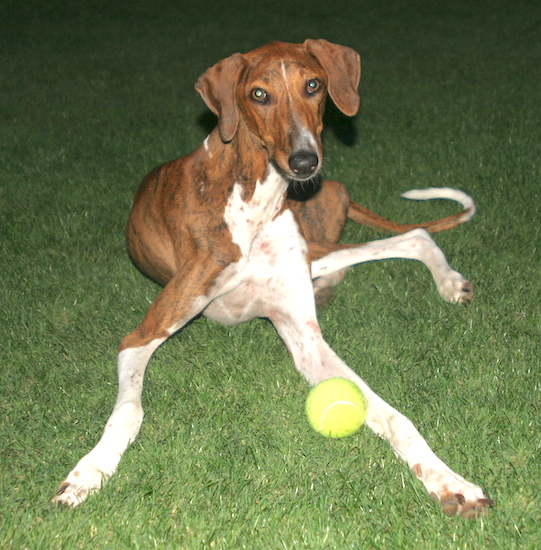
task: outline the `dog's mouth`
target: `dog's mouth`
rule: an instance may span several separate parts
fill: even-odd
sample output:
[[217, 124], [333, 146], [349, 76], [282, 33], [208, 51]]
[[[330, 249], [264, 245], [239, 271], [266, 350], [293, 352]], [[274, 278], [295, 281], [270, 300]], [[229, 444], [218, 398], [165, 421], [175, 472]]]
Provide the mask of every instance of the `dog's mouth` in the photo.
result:
[[288, 176], [285, 178], [288, 182], [288, 198], [298, 201], [306, 201], [314, 196], [320, 188], [323, 178], [320, 172], [318, 170], [317, 174], [308, 179], [302, 180], [294, 179]]
[[293, 172], [291, 169], [284, 169], [276, 160], [272, 160], [272, 164], [276, 170], [288, 184], [288, 189], [295, 189], [303, 192], [311, 189], [318, 188], [322, 179], [322, 175], [319, 166], [310, 174], [303, 176]]

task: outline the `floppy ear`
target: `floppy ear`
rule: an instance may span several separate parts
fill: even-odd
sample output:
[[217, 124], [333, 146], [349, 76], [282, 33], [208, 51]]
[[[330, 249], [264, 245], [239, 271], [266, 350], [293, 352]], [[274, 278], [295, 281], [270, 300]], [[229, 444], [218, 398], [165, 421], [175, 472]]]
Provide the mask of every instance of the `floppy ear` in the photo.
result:
[[359, 54], [351, 48], [334, 44], [322, 39], [317, 40], [309, 39], [303, 43], [306, 49], [319, 63], [327, 73], [329, 94], [335, 104], [345, 115], [352, 116], [356, 114], [360, 105], [360, 97], [357, 90], [360, 81], [361, 63]]
[[239, 121], [239, 111], [236, 102], [236, 90], [242, 70], [246, 63], [244, 58], [239, 52], [222, 60], [202, 74], [195, 84], [195, 88], [200, 94], [207, 105], [218, 117], [218, 127], [221, 139], [225, 142], [229, 142], [235, 137]]

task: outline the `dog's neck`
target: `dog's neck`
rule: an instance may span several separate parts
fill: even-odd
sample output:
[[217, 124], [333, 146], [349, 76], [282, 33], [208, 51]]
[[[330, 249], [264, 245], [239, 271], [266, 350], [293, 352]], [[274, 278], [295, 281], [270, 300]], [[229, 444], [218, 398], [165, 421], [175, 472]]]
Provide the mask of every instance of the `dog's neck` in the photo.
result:
[[[242, 187], [242, 199], [248, 201], [252, 198], [257, 183], [263, 183], [268, 177], [271, 171], [275, 172], [273, 179], [279, 171], [275, 168], [268, 151], [263, 146], [259, 137], [254, 134], [241, 122], [234, 139], [226, 143], [221, 139], [217, 127], [209, 134], [198, 151], [200, 161], [204, 164], [207, 177], [211, 179], [223, 189], [224, 185], [229, 188], [236, 183]], [[282, 189], [280, 191], [283, 195], [287, 191], [288, 181], [281, 174]]]

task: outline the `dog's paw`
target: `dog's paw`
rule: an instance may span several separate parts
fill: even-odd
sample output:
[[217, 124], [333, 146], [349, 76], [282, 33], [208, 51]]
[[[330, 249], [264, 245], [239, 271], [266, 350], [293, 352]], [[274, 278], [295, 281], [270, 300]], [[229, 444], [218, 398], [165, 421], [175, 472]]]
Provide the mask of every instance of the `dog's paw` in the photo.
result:
[[56, 495], [51, 499], [50, 503], [52, 507], [60, 506], [75, 507], [84, 502], [91, 493], [100, 489], [103, 483], [111, 474], [104, 472], [91, 463], [81, 464], [82, 460], [59, 486]]
[[450, 275], [443, 280], [438, 286], [438, 290], [441, 296], [448, 302], [452, 303], [467, 304], [471, 303], [475, 295], [475, 285], [463, 277], [460, 273], [453, 271]]
[[480, 516], [485, 516], [493, 505], [492, 500], [485, 494], [478, 498], [472, 498], [468, 499], [461, 493], [454, 493], [450, 492], [443, 495], [430, 495], [434, 500], [439, 502], [441, 510], [447, 515], [452, 517], [459, 516], [465, 519], [473, 519]]
[[459, 516], [468, 519], [486, 515], [493, 506], [493, 502], [480, 487], [467, 481], [447, 468], [440, 470], [425, 468], [420, 464], [413, 466], [413, 471], [418, 478], [422, 480], [432, 499], [439, 503], [442, 511], [449, 516]]

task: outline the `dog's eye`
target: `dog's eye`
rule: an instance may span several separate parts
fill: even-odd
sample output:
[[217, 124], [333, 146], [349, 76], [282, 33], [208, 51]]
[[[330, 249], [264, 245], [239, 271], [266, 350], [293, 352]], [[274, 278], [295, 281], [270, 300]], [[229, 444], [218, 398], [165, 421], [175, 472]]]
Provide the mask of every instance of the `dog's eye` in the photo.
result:
[[260, 103], [266, 103], [268, 100], [268, 95], [266, 91], [260, 88], [256, 88], [252, 90], [251, 95], [252, 99]]
[[320, 90], [321, 86], [322, 85], [320, 81], [316, 79], [312, 79], [307, 81], [306, 86], [306, 91], [310, 94], [312, 94]]

